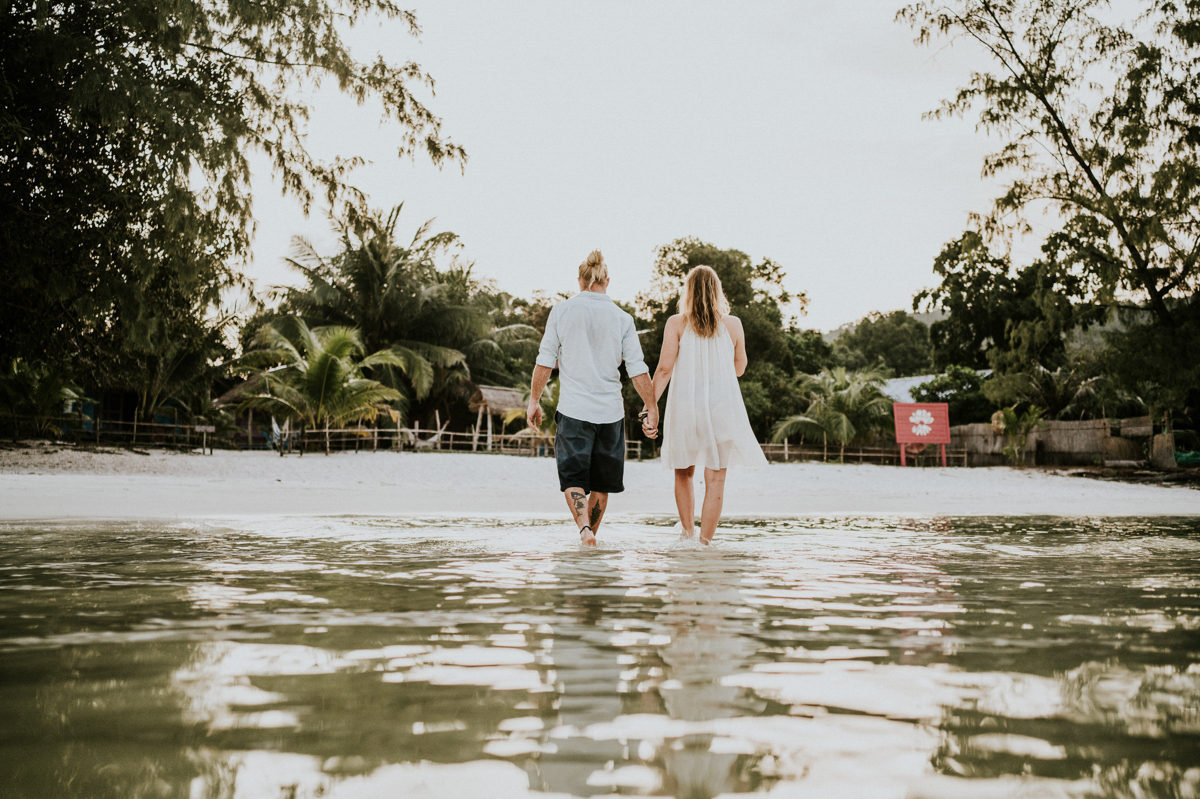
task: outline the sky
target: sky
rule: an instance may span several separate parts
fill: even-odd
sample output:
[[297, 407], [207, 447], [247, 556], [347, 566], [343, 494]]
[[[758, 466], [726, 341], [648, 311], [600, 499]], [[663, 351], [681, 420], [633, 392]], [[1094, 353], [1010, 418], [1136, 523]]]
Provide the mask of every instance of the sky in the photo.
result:
[[[996, 145], [975, 130], [973, 118], [935, 121], [921, 119], [986, 63], [968, 45], [917, 47], [910, 28], [893, 20], [900, 2], [812, 0], [713, 2], [427, 0], [414, 7], [423, 34], [416, 40], [395, 23], [358, 27], [351, 34], [355, 55], [421, 63], [437, 83], [435, 96], [421, 95], [443, 122], [443, 132], [469, 153], [465, 169], [396, 157], [397, 127], [381, 123], [378, 106], [358, 106], [329, 87], [313, 93], [309, 150], [320, 159], [358, 155], [370, 161], [351, 178], [381, 210], [405, 203], [399, 229], [407, 236], [429, 218], [462, 238], [461, 258], [475, 262], [475, 274], [518, 296], [576, 290], [576, 267], [594, 247], [602, 250], [610, 267], [610, 295], [629, 303], [650, 286], [655, 248], [685, 235], [782, 264], [787, 290], [810, 298], [801, 327], [830, 330], [874, 311], [911, 310], [913, 294], [936, 283], [930, 265], [942, 246], [965, 230], [969, 211], [985, 211], [1002, 187], [979, 176], [983, 156]], [[249, 274], [259, 288], [300, 281], [284, 262], [293, 236], [303, 235], [329, 255], [337, 250], [327, 215], [319, 206], [306, 218], [258, 160], [254, 190], [257, 232]]]

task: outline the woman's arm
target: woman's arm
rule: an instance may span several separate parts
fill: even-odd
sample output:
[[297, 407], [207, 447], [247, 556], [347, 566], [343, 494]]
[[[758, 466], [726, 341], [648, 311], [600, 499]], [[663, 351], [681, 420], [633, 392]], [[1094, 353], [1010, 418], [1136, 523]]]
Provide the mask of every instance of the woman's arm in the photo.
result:
[[675, 362], [677, 358], [680, 338], [682, 331], [682, 318], [678, 315], [674, 315], [668, 319], [664, 332], [663, 342], [653, 380], [654, 396], [656, 402], [661, 398], [672, 375]]
[[745, 346], [745, 340], [744, 329], [739, 319], [731, 316], [726, 316], [724, 320], [734, 345], [734, 362], [735, 372], [738, 377], [743, 375], [748, 364], [748, 358]]

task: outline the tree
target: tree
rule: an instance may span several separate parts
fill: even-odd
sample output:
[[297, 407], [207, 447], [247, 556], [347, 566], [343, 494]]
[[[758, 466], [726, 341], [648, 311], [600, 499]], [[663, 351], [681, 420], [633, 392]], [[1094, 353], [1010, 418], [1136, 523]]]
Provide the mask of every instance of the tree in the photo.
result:
[[432, 220], [420, 226], [406, 245], [399, 242], [396, 230], [403, 205], [398, 205], [385, 216], [380, 211], [358, 210], [334, 220], [342, 249], [330, 258], [321, 255], [305, 240], [297, 239], [289, 263], [306, 277], [307, 286], [282, 291], [281, 311], [302, 315], [310, 324], [350, 326], [359, 329], [368, 350], [388, 349], [406, 364], [403, 369], [385, 363], [374, 366], [373, 376], [388, 386], [405, 392], [410, 401], [421, 402], [449, 411], [448, 402], [468, 396], [474, 367], [490, 379], [511, 383], [505, 357], [537, 334], [528, 324], [512, 323], [497, 327], [492, 320], [502, 314], [504, 306], [485, 296], [482, 285], [472, 277], [472, 266], [455, 262], [442, 271], [436, 262], [456, 245], [457, 236], [449, 232], [430, 234]]
[[949, 3], [917, 2], [902, 9], [898, 16], [916, 26], [919, 43], [938, 35], [972, 40], [993, 58], [994, 70], [977, 74], [932, 116], [959, 115], [978, 107], [980, 127], [1005, 141], [1000, 151], [984, 159], [984, 176], [1008, 181], [991, 212], [980, 218], [985, 233], [1028, 230], [1022, 215], [1031, 206], [1049, 206], [1066, 224], [1055, 245], [1054, 267], [1077, 276], [1083, 301], [1105, 305], [1144, 301], [1158, 323], [1169, 328], [1178, 325], [1178, 302], [1191, 303], [1200, 284], [1200, 102], [1200, 4], [1165, 1], [1151, 2], [1143, 24], [1107, 24], [1094, 13], [1108, 3], [1099, 0], [955, 0]]
[[[807, 296], [789, 294], [783, 287], [784, 272], [782, 266], [766, 257], [756, 263], [745, 253], [732, 249], [725, 250], [688, 236], [662, 246], [657, 249], [651, 290], [638, 296], [636, 312], [642, 347], [652, 373], [656, 367], [667, 319], [677, 312], [685, 275], [696, 265], [710, 266], [719, 276], [733, 315], [742, 320], [750, 363], [739, 384], [753, 427], [758, 435], [764, 436], [781, 416], [795, 412], [797, 404], [795, 387], [792, 381], [795, 369], [792, 359], [793, 341], [785, 327], [784, 308], [793, 303], [801, 313], [807, 304]], [[626, 405], [631, 410], [640, 402], [631, 388], [625, 391]]]
[[964, 424], [988, 422], [996, 406], [983, 392], [984, 378], [973, 368], [952, 365], [947, 367], [945, 373], [915, 387], [910, 391], [915, 402], [947, 402], [949, 417], [952, 424]]
[[685, 276], [696, 265], [710, 266], [719, 276], [733, 315], [741, 319], [745, 331], [747, 351], [756, 359], [780, 366], [791, 374], [790, 349], [784, 333], [783, 307], [795, 302], [801, 312], [807, 304], [807, 296], [789, 294], [782, 286], [784, 271], [779, 264], [766, 257], [756, 263], [746, 254], [734, 249], [725, 250], [688, 236], [657, 248], [651, 290], [637, 299], [639, 315], [647, 321], [650, 329], [640, 340], [652, 369], [656, 363], [667, 319], [676, 312]]
[[1101, 398], [1105, 382], [1104, 376], [1092, 373], [1083, 364], [1065, 365], [1052, 370], [1034, 362], [1021, 371], [1015, 371], [993, 378], [984, 389], [987, 396], [997, 404], [1011, 402], [1037, 407], [1041, 415], [1064, 420], [1103, 416]]
[[881, 365], [895, 376], [900, 377], [927, 373], [931, 364], [929, 329], [926, 324], [902, 311], [895, 311], [887, 314], [875, 312], [864, 318], [850, 331], [839, 337], [836, 343], [838, 348], [860, 353], [865, 366]]
[[390, 349], [405, 366], [380, 365], [378, 379], [396, 390], [406, 390], [411, 398], [421, 400], [433, 389], [435, 369], [465, 369], [465, 357], [461, 351], [441, 344], [449, 328], [458, 333], [464, 326], [482, 330], [484, 322], [466, 308], [452, 307], [444, 300], [445, 288], [437, 273], [435, 258], [454, 244], [458, 237], [450, 231], [429, 236], [430, 221], [419, 227], [406, 247], [397, 241], [396, 228], [402, 205], [396, 206], [385, 218], [380, 212], [358, 211], [333, 219], [342, 250], [326, 259], [306, 240], [297, 236], [288, 263], [305, 276], [307, 285], [282, 290], [280, 312], [302, 316], [311, 325], [352, 327], [359, 331], [365, 346], [373, 350]]
[[233, 352], [226, 340], [226, 332], [235, 322], [234, 314], [228, 313], [216, 318], [204, 319], [197, 314], [159, 320], [137, 350], [122, 354], [118, 369], [126, 386], [136, 393], [138, 402], [134, 417], [133, 437], [136, 442], [139, 421], [152, 420], [157, 412], [169, 403], [177, 410], [208, 406], [212, 382], [227, 371], [225, 365], [232, 357]]
[[946, 318], [935, 322], [929, 327], [934, 368], [944, 369], [951, 365], [980, 369], [989, 367], [988, 352], [993, 348], [1007, 346], [1009, 325], [1012, 320], [1036, 315], [1036, 306], [1032, 298], [1032, 285], [1028, 277], [1012, 276], [1009, 258], [993, 255], [980, 232], [967, 231], [960, 238], [946, 244], [934, 261], [933, 272], [941, 278], [940, 286], [917, 293], [912, 309], [939, 307], [947, 312]]
[[891, 413], [892, 401], [881, 392], [883, 375], [877, 371], [848, 372], [841, 366], [802, 379], [802, 393], [807, 402], [807, 409], [801, 414], [792, 416], [777, 423], [773, 431], [772, 440], [779, 443], [795, 435], [820, 435], [823, 443], [831, 439], [838, 445], [842, 455], [846, 445], [869, 440], [873, 433], [885, 425]]
[[792, 326], [786, 332], [793, 367], [798, 372], [806, 374], [815, 374], [826, 368], [833, 366], [833, 348], [817, 330], [802, 330]]
[[1002, 451], [1014, 466], [1020, 467], [1024, 465], [1026, 444], [1033, 429], [1046, 426], [1042, 420], [1043, 410], [1035, 406], [1028, 406], [1024, 412], [1018, 414], [1016, 405], [997, 410], [992, 418], [992, 426], [995, 431], [1004, 435], [1006, 443]]
[[252, 230], [249, 153], [265, 153], [286, 190], [308, 207], [318, 197], [333, 205], [356, 195], [345, 180], [356, 159], [320, 164], [305, 148], [304, 125], [310, 113], [310, 90], [329, 79], [360, 102], [378, 99], [385, 117], [397, 123], [399, 152], [423, 151], [436, 163], [465, 161], [463, 150], [442, 137], [438, 120], [410, 89], [433, 84], [417, 64], [357, 60], [341, 35], [345, 28], [373, 17], [396, 20], [416, 34], [415, 17], [386, 0], [254, 3], [102, 0], [94, 3], [9, 3], [0, 14], [0, 256], [0, 355], [23, 355], [77, 368], [97, 382], [123, 386], [126, 377], [109, 369], [116, 355], [145, 351], [158, 320], [210, 311], [223, 289], [237, 282]]
[[20, 435], [20, 417], [30, 418], [38, 435], [44, 436], [50, 434], [64, 415], [64, 403], [82, 399], [82, 392], [68, 381], [56, 370], [45, 364], [36, 364], [18, 358], [11, 360], [7, 368], [0, 374], [0, 407], [10, 416], [14, 442]]
[[246, 354], [246, 365], [281, 363], [282, 369], [260, 369], [261, 389], [243, 398], [242, 409], [261, 409], [277, 417], [298, 421], [300, 425], [326, 429], [325, 450], [329, 453], [329, 427], [350, 422], [373, 419], [391, 403], [403, 399], [399, 391], [362, 376], [363, 369], [384, 365], [405, 369], [409, 362], [392, 351], [379, 351], [363, 357], [364, 347], [358, 331], [342, 326], [309, 327], [302, 319], [294, 317], [281, 323], [263, 328], [260, 338], [263, 349]]
[[768, 362], [751, 360], [745, 372], [739, 381], [741, 392], [749, 420], [756, 435], [760, 440], [765, 440], [779, 420], [799, 413], [805, 405], [802, 385], [803, 377], [798, 379], [789, 375], [780, 367]]
[[1106, 334], [1107, 347], [1100, 357], [1103, 372], [1111, 376], [1111, 387], [1118, 402], [1124, 400], [1126, 413], [1140, 405], [1143, 412], [1150, 413], [1165, 426], [1171, 426], [1173, 415], [1180, 412], [1191, 416], [1191, 427], [1195, 428], [1200, 404], [1200, 360], [1195, 356], [1200, 350], [1200, 305], [1193, 305], [1176, 328], [1170, 329], [1157, 325], [1131, 324], [1123, 330], [1113, 330]]

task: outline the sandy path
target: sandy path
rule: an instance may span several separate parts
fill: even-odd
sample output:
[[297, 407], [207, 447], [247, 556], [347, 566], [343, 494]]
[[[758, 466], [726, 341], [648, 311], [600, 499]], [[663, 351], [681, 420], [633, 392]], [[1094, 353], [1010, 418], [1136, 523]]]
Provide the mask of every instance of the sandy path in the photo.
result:
[[[218, 452], [212, 456], [158, 452], [144, 455], [123, 451], [97, 453], [48, 448], [0, 451], [0, 520], [75, 518], [142, 519], [244, 516], [248, 514], [381, 515], [460, 513], [473, 515], [565, 513], [557, 487], [553, 459], [508, 456], [437, 453], [349, 453], [281, 458], [271, 452]], [[879, 465], [775, 464], [760, 470], [731, 472], [726, 488], [726, 515], [878, 514], [1017, 515], [1200, 515], [1200, 490], [1103, 482], [1038, 471], [1001, 468], [903, 469]], [[655, 462], [630, 462], [626, 471], [627, 492], [612, 499], [612, 513], [672, 514], [671, 476]]]

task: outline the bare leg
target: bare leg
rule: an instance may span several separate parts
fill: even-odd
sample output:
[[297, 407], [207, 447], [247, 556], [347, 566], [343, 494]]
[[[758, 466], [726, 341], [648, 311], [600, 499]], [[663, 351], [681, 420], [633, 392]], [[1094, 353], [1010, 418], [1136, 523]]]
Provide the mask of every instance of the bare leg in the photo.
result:
[[595, 537], [588, 522], [587, 495], [581, 487], [570, 487], [563, 493], [573, 518], [580, 529], [581, 542], [586, 546], [596, 546]]
[[674, 492], [679, 516], [683, 529], [683, 538], [690, 538], [694, 537], [694, 523], [695, 517], [693, 479], [695, 466], [674, 470], [675, 477]]
[[705, 493], [702, 507], [701, 526], [701, 541], [706, 544], [711, 541], [719, 522], [723, 505], [723, 498], [726, 473], [726, 469], [713, 470], [705, 468]]
[[606, 492], [593, 491], [589, 497], [588, 506], [588, 523], [592, 531], [593, 535], [598, 535], [598, 530], [606, 509], [608, 496]]

